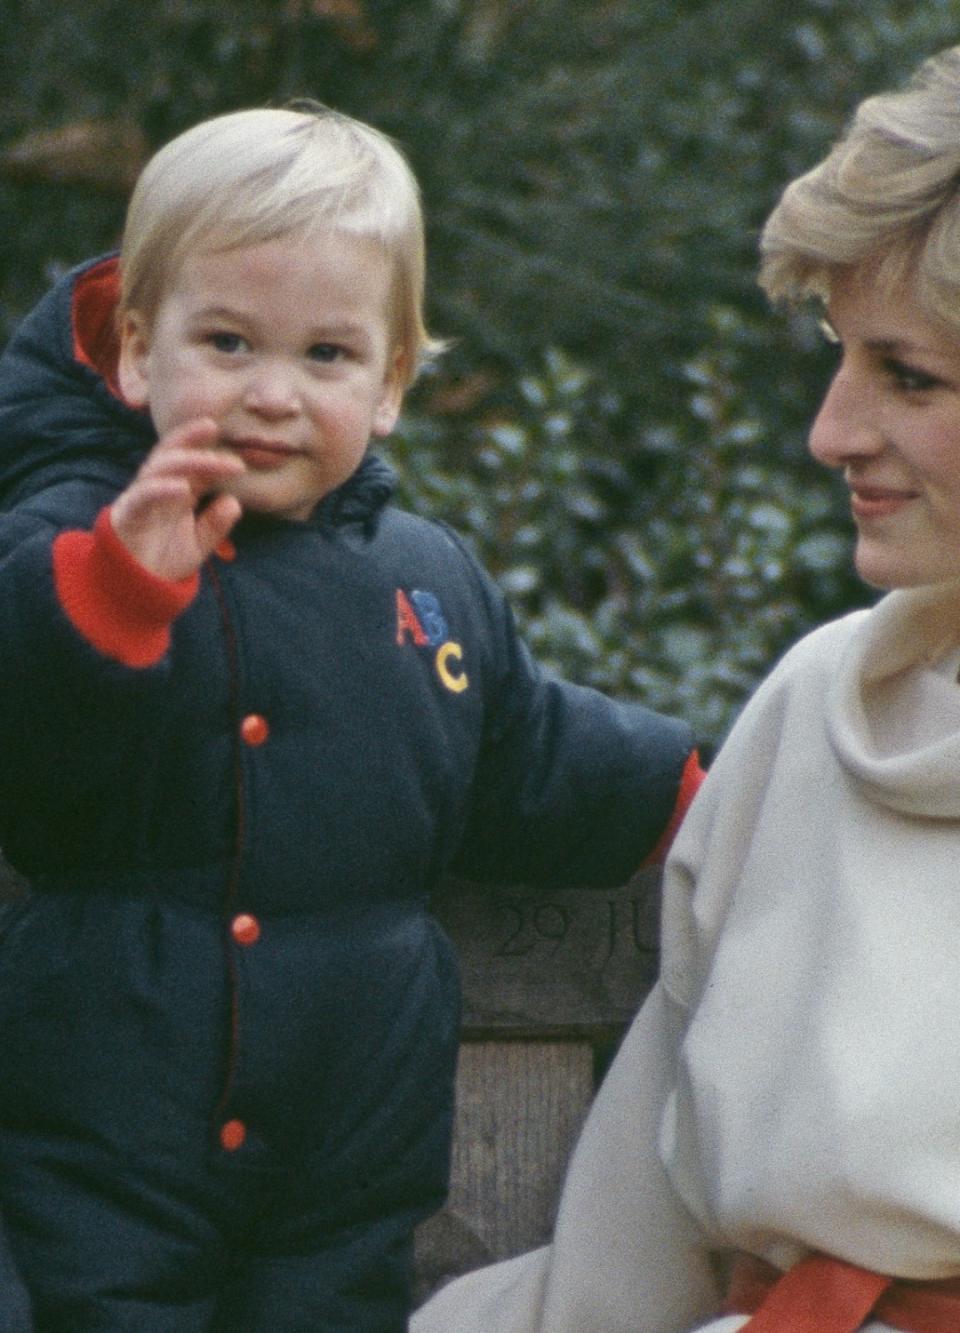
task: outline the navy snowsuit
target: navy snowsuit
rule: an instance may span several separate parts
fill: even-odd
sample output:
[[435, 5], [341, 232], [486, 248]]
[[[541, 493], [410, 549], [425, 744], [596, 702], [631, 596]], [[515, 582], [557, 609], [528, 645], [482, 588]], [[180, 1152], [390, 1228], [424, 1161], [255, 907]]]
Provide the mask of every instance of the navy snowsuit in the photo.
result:
[[[68, 274], [29, 317], [0, 362], [0, 845], [33, 890], [0, 918], [0, 1203], [10, 1252], [29, 1292], [37, 1333], [346, 1330], [392, 1333], [406, 1327], [411, 1229], [445, 1198], [458, 1020], [458, 975], [449, 944], [428, 910], [432, 888], [451, 868], [472, 879], [609, 884], [625, 881], [668, 825], [693, 742], [682, 724], [542, 675], [516, 636], [504, 598], [451, 531], [391, 506], [392, 473], [373, 456], [304, 523], [245, 516], [186, 606], [141, 580], [138, 568], [90, 531], [154, 441], [150, 422], [110, 392], [112, 258]], [[120, 622], [117, 651], [102, 651], [77, 624], [101, 605]], [[0, 1328], [17, 1329], [15, 1282], [0, 1291]]]

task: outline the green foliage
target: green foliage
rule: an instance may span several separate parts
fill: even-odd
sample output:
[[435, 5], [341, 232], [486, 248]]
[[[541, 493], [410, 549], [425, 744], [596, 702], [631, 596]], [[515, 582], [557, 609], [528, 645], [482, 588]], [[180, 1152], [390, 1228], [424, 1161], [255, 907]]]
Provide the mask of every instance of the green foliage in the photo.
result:
[[[423, 184], [431, 250], [430, 319], [435, 332], [455, 339], [452, 351], [415, 391], [393, 450], [410, 504], [460, 526], [507, 588], [535, 651], [559, 671], [688, 715], [705, 737], [718, 739], [771, 659], [808, 626], [870, 597], [848, 571], [849, 534], [841, 488], [817, 472], [805, 456], [805, 431], [830, 364], [807, 320], [767, 312], [754, 283], [756, 234], [785, 182], [820, 157], [863, 95], [905, 77], [922, 56], [957, 39], [957, 0], [877, 0], [859, 8], [839, 0], [678, 0], [316, 0], [155, 0], [147, 7], [120, 0], [6, 0], [6, 96], [0, 110], [0, 147], [33, 132], [85, 120], [124, 122], [153, 146], [200, 118], [233, 107], [313, 95], [380, 125], [405, 144]], [[58, 184], [47, 170], [0, 178], [0, 335], [4, 336], [57, 269], [116, 243], [123, 195], [77, 173]], [[116, 174], [130, 168], [117, 148]]]
[[640, 492], [626, 468], [606, 447], [605, 421], [619, 416], [620, 403], [557, 349], [548, 350], [537, 373], [521, 377], [512, 405], [493, 423], [474, 423], [454, 448], [449, 426], [425, 414], [408, 413], [394, 439], [390, 455], [400, 474], [403, 500], [421, 512], [443, 516], [460, 530], [509, 594], [525, 636], [542, 662], [563, 675], [686, 716], [706, 741], [723, 735], [744, 698], [782, 647], [838, 607], [854, 603], [858, 591], [848, 572], [848, 538], [838, 530], [830, 488], [816, 473], [799, 480], [783, 469], [736, 385], [736, 313], [716, 311], [716, 341], [686, 366], [689, 416], [698, 422], [697, 432], [665, 427], [648, 431], [647, 448], [663, 456], [664, 467], [654, 484]]

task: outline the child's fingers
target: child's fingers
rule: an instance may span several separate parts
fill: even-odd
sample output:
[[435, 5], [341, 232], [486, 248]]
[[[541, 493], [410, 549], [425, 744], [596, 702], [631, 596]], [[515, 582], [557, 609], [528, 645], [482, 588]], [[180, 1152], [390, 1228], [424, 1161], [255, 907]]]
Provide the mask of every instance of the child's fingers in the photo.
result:
[[132, 484], [135, 486], [154, 479], [166, 477], [179, 477], [186, 481], [197, 496], [244, 472], [247, 468], [239, 457], [222, 450], [174, 448], [166, 448], [162, 450], [156, 449], [146, 461]]
[[236, 498], [227, 494], [221, 494], [214, 497], [203, 509], [197, 517], [197, 541], [206, 556], [213, 552], [227, 536], [242, 514], [242, 506]]
[[155, 446], [128, 487], [115, 500], [110, 510], [114, 531], [133, 556], [148, 569], [166, 578], [179, 578], [195, 571], [225, 536], [240, 515], [240, 505], [233, 497], [220, 493], [230, 480], [247, 471], [244, 462], [231, 451], [213, 447], [219, 432], [213, 420], [199, 419], [173, 429]]
[[112, 512], [115, 527], [147, 523], [161, 512], [177, 511], [194, 507], [194, 492], [189, 480], [185, 477], [177, 475], [154, 475], [139, 478], [113, 503]]
[[219, 433], [219, 427], [212, 418], [200, 417], [189, 421], [173, 428], [154, 445], [153, 454], [170, 449], [203, 447], [215, 443]]
[[182, 493], [193, 503], [228, 480], [246, 471], [246, 465], [237, 455], [229, 451], [209, 447], [211, 432], [216, 433], [213, 423], [199, 422], [173, 431], [152, 449], [121, 498], [136, 495], [149, 496], [151, 484], [162, 479], [180, 479], [187, 487]]
[[246, 470], [243, 461], [229, 451], [213, 448], [219, 436], [219, 427], [212, 418], [201, 417], [182, 424], [169, 431], [153, 448], [141, 468], [138, 477], [160, 474], [177, 474], [191, 477], [195, 483], [202, 484], [205, 477], [209, 477], [211, 487]]
[[186, 516], [192, 513], [201, 499], [236, 474], [236, 470], [215, 454], [211, 459], [200, 453], [188, 454], [170, 452], [162, 462], [145, 465], [127, 488], [115, 501], [112, 507], [114, 528], [124, 538], [129, 529], [146, 525], [152, 522], [165, 523], [179, 515]]

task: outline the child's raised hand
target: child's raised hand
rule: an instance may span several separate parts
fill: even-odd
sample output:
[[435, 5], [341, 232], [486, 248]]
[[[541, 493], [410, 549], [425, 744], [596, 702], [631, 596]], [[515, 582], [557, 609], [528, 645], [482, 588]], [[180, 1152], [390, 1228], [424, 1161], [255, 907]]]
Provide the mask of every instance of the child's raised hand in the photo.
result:
[[242, 509], [237, 498], [216, 491], [247, 469], [236, 455], [210, 447], [219, 433], [215, 421], [203, 418], [178, 426], [155, 445], [130, 485], [124, 490], [111, 507], [111, 520], [115, 533], [137, 561], [156, 576], [169, 580], [180, 580], [194, 574], [239, 519]]

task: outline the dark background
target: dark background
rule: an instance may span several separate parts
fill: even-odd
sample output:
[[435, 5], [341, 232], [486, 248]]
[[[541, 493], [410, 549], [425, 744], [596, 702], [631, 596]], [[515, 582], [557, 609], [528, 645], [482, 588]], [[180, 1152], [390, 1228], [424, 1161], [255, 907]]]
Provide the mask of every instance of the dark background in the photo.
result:
[[570, 676], [688, 716], [705, 739], [720, 739], [749, 691], [780, 651], [810, 625], [873, 597], [849, 572], [849, 526], [842, 487], [805, 458], [805, 430], [831, 366], [810, 318], [768, 311], [754, 283], [757, 230], [786, 182], [821, 157], [861, 96], [903, 79], [922, 56], [960, 40], [958, 0], [872, 0], [869, 6], [818, 0], [336, 0], [97, 0], [1, 0], [4, 95], [0, 109], [0, 341], [61, 269], [116, 244], [128, 189], [146, 153], [196, 120], [229, 109], [311, 95], [380, 126], [405, 146], [424, 188], [430, 250], [429, 324], [454, 347], [415, 390], [388, 454], [400, 471], [407, 503], [459, 525], [504, 584], [537, 655]]

